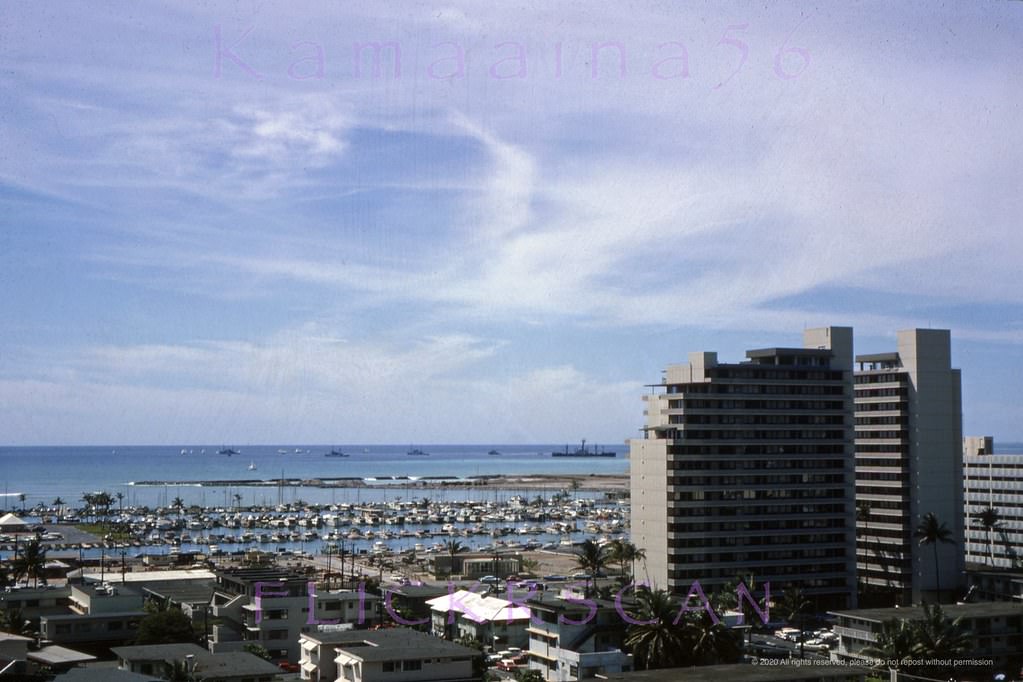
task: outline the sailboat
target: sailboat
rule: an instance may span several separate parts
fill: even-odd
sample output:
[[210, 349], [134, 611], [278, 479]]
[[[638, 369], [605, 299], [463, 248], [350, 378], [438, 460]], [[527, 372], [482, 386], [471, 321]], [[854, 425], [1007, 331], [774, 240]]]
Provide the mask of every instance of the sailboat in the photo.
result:
[[255, 465], [254, 461], [249, 463], [251, 464], [248, 466], [248, 470], [253, 471], [257, 469], [256, 465]]

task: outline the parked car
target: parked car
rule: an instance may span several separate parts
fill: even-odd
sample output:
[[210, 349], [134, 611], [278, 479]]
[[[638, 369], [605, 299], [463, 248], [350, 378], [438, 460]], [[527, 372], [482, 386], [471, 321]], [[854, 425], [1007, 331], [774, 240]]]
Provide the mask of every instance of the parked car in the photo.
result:
[[495, 576], [489, 575], [480, 578], [480, 582], [486, 584], [495, 584], [499, 582], [499, 578]]

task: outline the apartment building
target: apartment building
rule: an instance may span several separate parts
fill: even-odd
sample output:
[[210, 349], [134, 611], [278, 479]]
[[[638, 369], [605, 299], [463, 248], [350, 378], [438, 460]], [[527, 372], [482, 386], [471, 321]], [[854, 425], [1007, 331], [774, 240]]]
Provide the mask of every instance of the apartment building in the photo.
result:
[[145, 675], [156, 675], [169, 680], [175, 665], [184, 666], [191, 680], [198, 682], [272, 682], [281, 679], [280, 670], [272, 664], [248, 652], [229, 652], [213, 654], [194, 644], [186, 643], [116, 647], [112, 651], [118, 660], [118, 670]]
[[[909, 605], [934, 594], [939, 586], [945, 600], [962, 594], [964, 522], [963, 518], [961, 371], [951, 368], [951, 347], [949, 330], [912, 329], [898, 332], [896, 351], [856, 356], [855, 380], [857, 538], [857, 566], [864, 605]], [[954, 544], [938, 543], [938, 565], [934, 562], [933, 546], [921, 546], [913, 534], [929, 512], [950, 530]]]
[[359, 632], [347, 631], [308, 633], [300, 636], [301, 660], [301, 679], [319, 682], [437, 682], [472, 682], [480, 678], [474, 672], [481, 668], [480, 654], [477, 650], [406, 628], [393, 628]]
[[647, 580], [655, 586], [684, 594], [697, 579], [707, 593], [738, 576], [753, 576], [758, 586], [770, 581], [773, 595], [798, 585], [819, 610], [855, 606], [855, 479], [853, 445], [852, 329], [843, 326], [805, 330], [802, 348], [770, 348], [747, 351], [745, 362], [722, 363], [714, 352], [691, 353], [687, 363], [668, 366], [660, 383], [646, 397], [644, 438], [630, 441], [632, 541], [647, 552]]
[[211, 616], [221, 621], [213, 626], [209, 647], [211, 652], [241, 651], [247, 643], [256, 643], [266, 648], [274, 659], [297, 663], [300, 656], [299, 635], [314, 632], [322, 626], [344, 624], [357, 629], [370, 627], [381, 623], [380, 597], [363, 591], [328, 591], [305, 575], [278, 568], [242, 568], [217, 572]]
[[[1023, 507], [1023, 453], [1010, 453], [996, 454], [992, 437], [965, 437], [963, 443], [963, 457], [965, 521], [965, 561], [970, 564], [977, 564], [997, 568], [1023, 569]], [[987, 528], [981, 516], [989, 507], [997, 513], [995, 526]]]
[[512, 647], [524, 648], [528, 643], [527, 627], [530, 620], [530, 609], [507, 600], [492, 596], [479, 594], [463, 590], [458, 590], [427, 601], [431, 608], [431, 628], [434, 635], [449, 640], [474, 639], [484, 644], [492, 652]]
[[110, 647], [132, 641], [137, 635], [139, 623], [147, 615], [143, 608], [143, 595], [131, 586], [102, 584], [71, 585], [69, 589], [68, 610], [63, 613], [50, 613], [40, 617], [40, 635], [43, 641], [59, 645], [67, 645], [92, 653], [103, 653]]
[[590, 599], [584, 601], [577, 596], [570, 598], [555, 597], [544, 594], [528, 602], [534, 616], [528, 627], [529, 640], [528, 644], [529, 668], [540, 672], [546, 681], [566, 681], [589, 679], [609, 674], [633, 670], [633, 656], [624, 650], [624, 641], [627, 625], [613, 601]]
[[[981, 602], [983, 603], [942, 605], [943, 616], [951, 621], [961, 618], [962, 631], [970, 634], [972, 642], [969, 658], [991, 660], [996, 668], [1003, 668], [1013, 661], [1018, 660], [1023, 648], [1023, 604], [1000, 602]], [[925, 614], [923, 606], [864, 609], [833, 612], [837, 620], [833, 631], [839, 635], [839, 643], [831, 653], [832, 660], [851, 662], [866, 662], [874, 657], [863, 655], [863, 650], [875, 644], [885, 622], [891, 620], [914, 621], [923, 619]]]

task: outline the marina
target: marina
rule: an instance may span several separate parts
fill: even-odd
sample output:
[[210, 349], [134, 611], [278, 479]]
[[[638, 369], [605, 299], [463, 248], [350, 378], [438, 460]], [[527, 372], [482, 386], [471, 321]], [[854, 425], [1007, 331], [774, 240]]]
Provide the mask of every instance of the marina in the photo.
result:
[[[590, 537], [603, 544], [622, 537], [627, 533], [628, 502], [613, 495], [565, 490], [531, 498], [516, 494], [501, 500], [416, 498], [354, 504], [304, 505], [288, 504], [265, 507], [187, 505], [179, 498], [170, 506], [113, 510], [85, 507], [72, 511], [67, 508], [43, 507], [29, 510], [24, 519], [30, 527], [45, 528], [39, 536], [51, 550], [77, 552], [84, 558], [122, 551], [140, 554], [194, 553], [213, 556], [259, 549], [275, 553], [301, 554], [345, 551], [357, 554], [389, 555], [411, 552], [421, 555], [446, 551], [447, 542], [456, 538], [467, 550], [501, 552], [569, 548]], [[64, 535], [76, 528], [103, 529], [92, 541], [64, 542]], [[18, 537], [0, 535], [0, 556], [7, 558], [13, 554]]]

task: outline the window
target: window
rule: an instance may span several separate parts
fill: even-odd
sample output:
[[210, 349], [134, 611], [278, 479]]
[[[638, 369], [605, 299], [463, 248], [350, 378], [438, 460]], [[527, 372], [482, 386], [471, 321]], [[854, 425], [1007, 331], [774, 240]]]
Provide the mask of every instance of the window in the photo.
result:
[[418, 671], [422, 669], [422, 660], [415, 659], [417, 660], [408, 660], [402, 662], [402, 671]]

